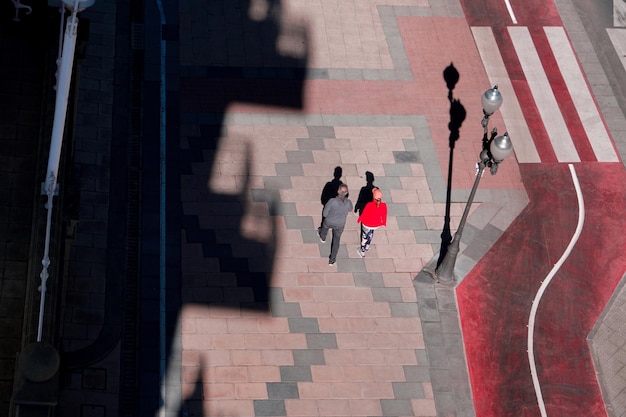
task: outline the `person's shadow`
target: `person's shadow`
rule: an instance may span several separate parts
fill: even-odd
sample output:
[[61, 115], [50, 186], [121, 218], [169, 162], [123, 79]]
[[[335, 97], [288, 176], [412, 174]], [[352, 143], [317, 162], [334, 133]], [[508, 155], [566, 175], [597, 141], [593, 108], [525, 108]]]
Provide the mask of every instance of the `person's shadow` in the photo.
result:
[[361, 215], [363, 210], [367, 204], [373, 200], [373, 189], [375, 188], [374, 184], [375, 178], [372, 172], [368, 171], [365, 173], [366, 179], [366, 186], [361, 187], [356, 203], [354, 207], [354, 212]]
[[[343, 174], [342, 166], [337, 166], [334, 170], [333, 175], [333, 179], [327, 182], [324, 186], [321, 193], [320, 198], [320, 202], [322, 206], [322, 211], [327, 202], [331, 199], [337, 196], [337, 194], [339, 187], [342, 183], [341, 178]], [[320, 228], [323, 226], [324, 216], [321, 216]]]
[[[241, 1], [223, 11], [231, 22], [241, 22], [241, 26], [235, 25], [224, 25], [223, 39], [235, 40], [228, 44], [224, 62], [219, 62], [219, 55], [211, 58], [217, 62], [204, 68], [207, 75], [196, 88], [206, 88], [211, 96], [210, 111], [215, 120], [199, 124], [199, 131], [187, 138], [186, 149], [172, 149], [178, 159], [168, 174], [174, 182], [186, 178], [195, 178], [199, 183], [182, 185], [182, 194], [193, 198], [194, 210], [189, 210], [189, 202], [178, 201], [179, 213], [168, 210], [168, 227], [175, 231], [182, 230], [181, 245], [201, 248], [200, 265], [186, 265], [186, 259], [181, 259], [181, 304], [178, 308], [179, 315], [186, 306], [216, 306], [239, 310], [269, 311], [271, 279], [274, 267], [276, 248], [278, 244], [276, 218], [279, 208], [278, 193], [251, 189], [250, 180], [255, 145], [254, 138], [249, 138], [238, 156], [243, 160], [241, 172], [236, 173], [238, 192], [234, 194], [215, 192], [208, 185], [220, 174], [215, 162], [222, 142], [223, 122], [226, 110], [233, 102], [255, 103], [297, 109], [302, 108], [307, 59], [307, 38], [305, 27], [291, 27], [288, 34], [281, 25], [281, 0], [269, 0], [267, 9], [261, 18], [250, 11], [251, 1]], [[189, 398], [179, 398], [164, 391], [167, 413], [175, 412], [190, 415], [204, 415], [203, 400], [210, 398], [200, 372], [195, 381], [196, 388]], [[169, 319], [167, 344], [170, 353], [168, 371], [180, 366], [176, 343], [176, 323]], [[280, 37], [305, 47], [299, 56], [287, 55], [277, 50]], [[262, 238], [242, 235], [243, 222], [251, 222], [265, 230]], [[242, 56], [242, 64], [235, 66], [228, 64], [228, 56]], [[205, 4], [209, 11], [193, 10], [199, 15], [214, 14], [209, 1]], [[163, 384], [170, 385], [167, 379], [176, 380], [177, 376], [173, 374], [164, 376]], [[267, 203], [267, 211], [258, 210], [259, 203]], [[198, 176], [199, 171], [210, 176], [208, 180]], [[207, 47], [223, 41], [215, 39]], [[177, 217], [183, 218], [176, 228]], [[208, 106], [203, 102], [203, 112]], [[199, 368], [205, 360], [200, 359]]]

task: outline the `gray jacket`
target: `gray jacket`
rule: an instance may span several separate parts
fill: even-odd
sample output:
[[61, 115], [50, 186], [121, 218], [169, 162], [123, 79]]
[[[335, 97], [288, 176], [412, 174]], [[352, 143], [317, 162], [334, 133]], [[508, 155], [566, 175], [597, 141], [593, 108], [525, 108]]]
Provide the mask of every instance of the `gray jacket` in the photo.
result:
[[342, 198], [338, 196], [331, 199], [325, 205], [322, 213], [328, 226], [335, 227], [344, 227], [346, 222], [347, 214], [353, 210], [353, 206], [352, 201], [348, 198]]

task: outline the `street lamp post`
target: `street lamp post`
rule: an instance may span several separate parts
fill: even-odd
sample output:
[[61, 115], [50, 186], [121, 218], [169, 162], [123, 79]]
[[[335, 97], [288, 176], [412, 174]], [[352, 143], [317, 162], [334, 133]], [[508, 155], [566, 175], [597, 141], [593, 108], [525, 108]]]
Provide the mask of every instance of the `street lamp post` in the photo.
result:
[[512, 144], [507, 132], [501, 136], [497, 136], [497, 128], [493, 129], [490, 136], [488, 138], [488, 124], [490, 116], [499, 109], [503, 101], [502, 95], [500, 93], [497, 86], [486, 91], [481, 98], [484, 116], [481, 122], [484, 132], [482, 143], [483, 148], [479, 155], [479, 160], [477, 164], [477, 174], [457, 230], [448, 248], [445, 256], [440, 264], [434, 271], [424, 268], [437, 282], [444, 284], [451, 284], [455, 282], [454, 271], [456, 260], [460, 247], [460, 242], [465, 224], [477, 189], [485, 168], [489, 166], [492, 176], [497, 173], [498, 166], [512, 151]]
[[42, 264], [43, 268], [40, 274], [41, 284], [39, 290], [41, 294], [40, 301], [37, 339], [39, 343], [42, 338], [43, 320], [48, 276], [48, 268], [50, 264], [49, 253], [53, 200], [58, 188], [58, 172], [65, 126], [69, 94], [78, 28], [78, 22], [77, 13], [94, 4], [95, 0], [62, 0], [64, 5], [72, 12], [66, 24], [60, 58], [57, 62], [57, 79], [54, 115], [48, 161], [45, 181], [42, 185], [42, 194], [47, 195], [47, 201], [45, 205], [47, 212], [46, 231]]

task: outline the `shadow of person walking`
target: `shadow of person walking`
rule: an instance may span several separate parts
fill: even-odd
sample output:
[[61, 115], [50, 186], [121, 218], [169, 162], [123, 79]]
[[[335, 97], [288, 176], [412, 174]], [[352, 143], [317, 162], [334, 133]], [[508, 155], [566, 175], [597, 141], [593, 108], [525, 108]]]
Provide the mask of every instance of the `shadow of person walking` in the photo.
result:
[[[320, 197], [320, 201], [323, 208], [330, 199], [336, 197], [339, 186], [342, 184], [341, 178], [343, 174], [342, 167], [340, 166], [335, 167], [332, 180], [327, 182], [323, 188]], [[320, 228], [322, 227], [324, 216], [322, 215], [320, 224]]]
[[373, 173], [369, 171], [366, 171], [366, 185], [361, 188], [354, 208], [354, 212], [361, 215], [364, 208], [368, 203], [372, 201], [373, 197], [373, 189], [375, 188], [374, 184], [375, 178]]

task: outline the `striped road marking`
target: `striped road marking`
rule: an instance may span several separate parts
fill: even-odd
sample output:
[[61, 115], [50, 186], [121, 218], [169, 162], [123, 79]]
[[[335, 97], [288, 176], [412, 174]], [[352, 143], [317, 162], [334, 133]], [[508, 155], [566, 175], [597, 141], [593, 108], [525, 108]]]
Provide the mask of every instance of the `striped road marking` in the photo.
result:
[[618, 158], [611, 140], [591, 94], [563, 27], [544, 27], [547, 38], [567, 87], [597, 160], [601, 162], [619, 162]]
[[540, 158], [528, 127], [499, 50], [494, 36], [491, 27], [471, 27], [472, 32], [491, 85], [497, 85], [504, 98], [500, 111], [513, 145], [514, 152], [519, 163], [537, 163], [541, 162]]
[[516, 52], [545, 128], [559, 162], [580, 162], [580, 159], [551, 87], [527, 27], [509, 27], [508, 30]]
[[[551, 49], [594, 154], [597, 162], [618, 162], [619, 158], [611, 138], [593, 97], [566, 33], [562, 27], [545, 27], [544, 30]], [[526, 27], [507, 27], [529, 87], [556, 156], [559, 162], [577, 162], [581, 160], [568, 129], [534, 43]], [[505, 98], [501, 111], [502, 116], [512, 139], [516, 156], [519, 163], [537, 163], [541, 160], [517, 98], [493, 33], [491, 27], [471, 27], [478, 50], [491, 83], [498, 86]], [[626, 70], [626, 29], [606, 29], [625, 68]]]

